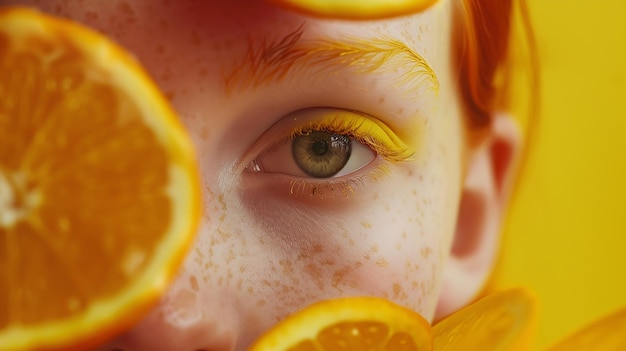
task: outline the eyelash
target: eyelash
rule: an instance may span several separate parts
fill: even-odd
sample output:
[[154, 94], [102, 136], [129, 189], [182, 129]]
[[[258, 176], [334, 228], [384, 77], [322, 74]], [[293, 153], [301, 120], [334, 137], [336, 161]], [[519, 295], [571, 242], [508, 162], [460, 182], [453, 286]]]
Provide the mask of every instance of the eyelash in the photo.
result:
[[352, 179], [330, 178], [320, 179], [314, 180], [302, 178], [296, 179], [290, 181], [289, 194], [293, 196], [304, 196], [308, 195], [312, 198], [317, 198], [321, 199], [330, 198], [335, 199], [338, 194], [346, 198], [356, 194], [366, 185], [368, 181], [377, 181], [384, 177], [388, 176], [391, 172], [390, 168], [386, 164], [381, 164], [360, 175], [348, 175]]
[[[372, 149], [377, 156], [371, 163], [375, 162], [379, 157], [392, 163], [398, 163], [412, 159], [414, 152], [408, 145], [398, 138], [392, 130], [374, 117], [368, 116], [356, 111], [318, 108], [300, 111], [295, 113], [296, 117], [288, 120], [297, 124], [289, 129], [286, 137], [268, 147], [261, 153], [256, 156], [255, 160], [299, 136], [315, 131], [322, 131], [344, 135]], [[339, 195], [346, 199], [358, 193], [360, 189], [372, 181], [377, 181], [391, 173], [388, 163], [379, 162], [365, 172], [356, 171], [346, 175], [333, 178], [314, 179], [304, 178], [289, 179], [289, 195], [298, 197], [305, 196], [322, 199], [329, 198], [335, 198]], [[304, 122], [297, 122], [299, 114], [312, 113], [317, 117]]]
[[[372, 117], [366, 117], [357, 112], [351, 111], [338, 111], [332, 117], [328, 117], [315, 121], [310, 121], [307, 126], [302, 125], [298, 127], [294, 128], [287, 139], [290, 140], [300, 135], [304, 135], [310, 132], [317, 131], [322, 131], [345, 135], [371, 148], [376, 154], [389, 161], [398, 162], [406, 161], [412, 157], [414, 152], [403, 142], [385, 125]], [[353, 117], [348, 121], [347, 116]]]

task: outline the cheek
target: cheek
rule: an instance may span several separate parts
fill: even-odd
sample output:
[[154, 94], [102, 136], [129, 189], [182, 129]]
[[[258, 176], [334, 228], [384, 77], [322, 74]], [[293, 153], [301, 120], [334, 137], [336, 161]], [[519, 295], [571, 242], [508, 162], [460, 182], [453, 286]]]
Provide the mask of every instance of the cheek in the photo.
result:
[[446, 243], [452, 228], [448, 223], [453, 222], [454, 213], [442, 197], [444, 187], [439, 175], [427, 170], [417, 171], [420, 167], [414, 165], [399, 170], [364, 192], [357, 202], [348, 201], [342, 210], [310, 207], [305, 204], [284, 203], [270, 197], [247, 199], [231, 193], [222, 193], [206, 188], [205, 218], [196, 244], [185, 265], [185, 273], [194, 279], [188, 278], [189, 289], [203, 296], [202, 301], [219, 301], [234, 308], [244, 324], [250, 327], [248, 335], [254, 335], [266, 329], [287, 315], [316, 301], [342, 296], [366, 295], [384, 297], [415, 310], [430, 319], [435, 310], [441, 277], [442, 264], [448, 249]]

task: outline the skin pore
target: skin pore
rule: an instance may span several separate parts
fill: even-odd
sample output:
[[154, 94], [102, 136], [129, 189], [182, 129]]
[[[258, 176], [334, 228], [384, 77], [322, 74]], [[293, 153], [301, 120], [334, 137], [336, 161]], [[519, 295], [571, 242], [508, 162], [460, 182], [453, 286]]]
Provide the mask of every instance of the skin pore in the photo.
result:
[[[467, 180], [490, 171], [490, 143], [469, 147], [466, 141], [466, 120], [454, 68], [453, 22], [456, 0], [442, 0], [419, 14], [381, 21], [359, 22], [316, 19], [279, 9], [260, 1], [76, 0], [0, 0], [0, 4], [23, 4], [35, 6], [48, 13], [74, 19], [104, 33], [135, 54], [175, 107], [195, 144], [203, 181], [204, 215], [196, 241], [178, 276], [158, 306], [130, 330], [102, 345], [100, 350], [245, 350], [258, 336], [287, 315], [314, 302], [341, 296], [371, 295], [384, 297], [417, 311], [430, 320], [449, 312], [476, 294], [484, 276], [458, 297], [455, 289], [445, 281], [464, 271], [453, 265], [471, 256], [465, 248], [459, 260], [449, 256], [460, 235], [480, 242], [480, 238], [459, 231], [459, 217], [481, 222], [483, 218], [462, 215], [465, 193], [485, 194], [471, 205], [490, 210], [482, 198], [499, 203], [500, 195], [488, 182], [501, 183], [488, 175], [467, 186]], [[341, 145], [335, 152], [342, 153], [348, 136], [352, 148], [345, 165], [329, 178], [315, 178], [293, 159], [292, 144], [297, 140], [309, 146], [317, 141], [310, 136], [317, 131]], [[468, 271], [479, 271], [482, 266], [473, 261]]]

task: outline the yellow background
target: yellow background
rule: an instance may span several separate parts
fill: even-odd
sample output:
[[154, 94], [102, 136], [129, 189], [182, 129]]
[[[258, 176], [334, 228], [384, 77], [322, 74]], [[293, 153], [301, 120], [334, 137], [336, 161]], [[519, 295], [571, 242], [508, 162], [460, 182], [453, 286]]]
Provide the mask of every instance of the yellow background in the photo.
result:
[[592, 321], [626, 304], [626, 106], [626, 0], [594, 1], [590, 0], [562, 1], [530, 0], [528, 4], [537, 42], [541, 77], [541, 113], [538, 127], [505, 230], [506, 240], [497, 282], [498, 287], [527, 285], [537, 293], [541, 302], [537, 338], [538, 349], [542, 349]]

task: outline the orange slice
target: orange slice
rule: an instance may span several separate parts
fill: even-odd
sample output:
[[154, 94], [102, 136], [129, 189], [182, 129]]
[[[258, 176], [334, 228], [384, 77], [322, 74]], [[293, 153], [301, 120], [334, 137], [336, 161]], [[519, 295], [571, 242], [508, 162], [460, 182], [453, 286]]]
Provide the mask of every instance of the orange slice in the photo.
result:
[[527, 349], [534, 323], [535, 315], [534, 298], [526, 289], [518, 288], [490, 295], [460, 310], [433, 326], [434, 344], [434, 349], [438, 351], [452, 350], [477, 351], [487, 350], [492, 351], [510, 351]]
[[305, 14], [319, 17], [332, 18], [355, 19], [359, 20], [378, 19], [410, 14], [422, 11], [433, 5], [438, 0], [266, 0], [272, 3], [305, 13]]
[[548, 351], [569, 351], [573, 350], [596, 351], [621, 351], [626, 350], [626, 308], [623, 309], [604, 318], [596, 322], [576, 333], [572, 336], [552, 347]]
[[4, 350], [68, 348], [73, 345], [83, 349], [133, 323], [154, 303], [176, 270], [192, 239], [199, 216], [199, 181], [191, 143], [163, 97], [138, 64], [119, 47], [92, 31], [64, 20], [52, 18], [31, 10], [4, 8], [0, 14], [0, 348]]
[[432, 350], [432, 342], [429, 323], [417, 313], [382, 299], [366, 297], [356, 297], [330, 300], [316, 303], [287, 318], [261, 337], [252, 347], [249, 351], [310, 351], [355, 350], [405, 351]]

